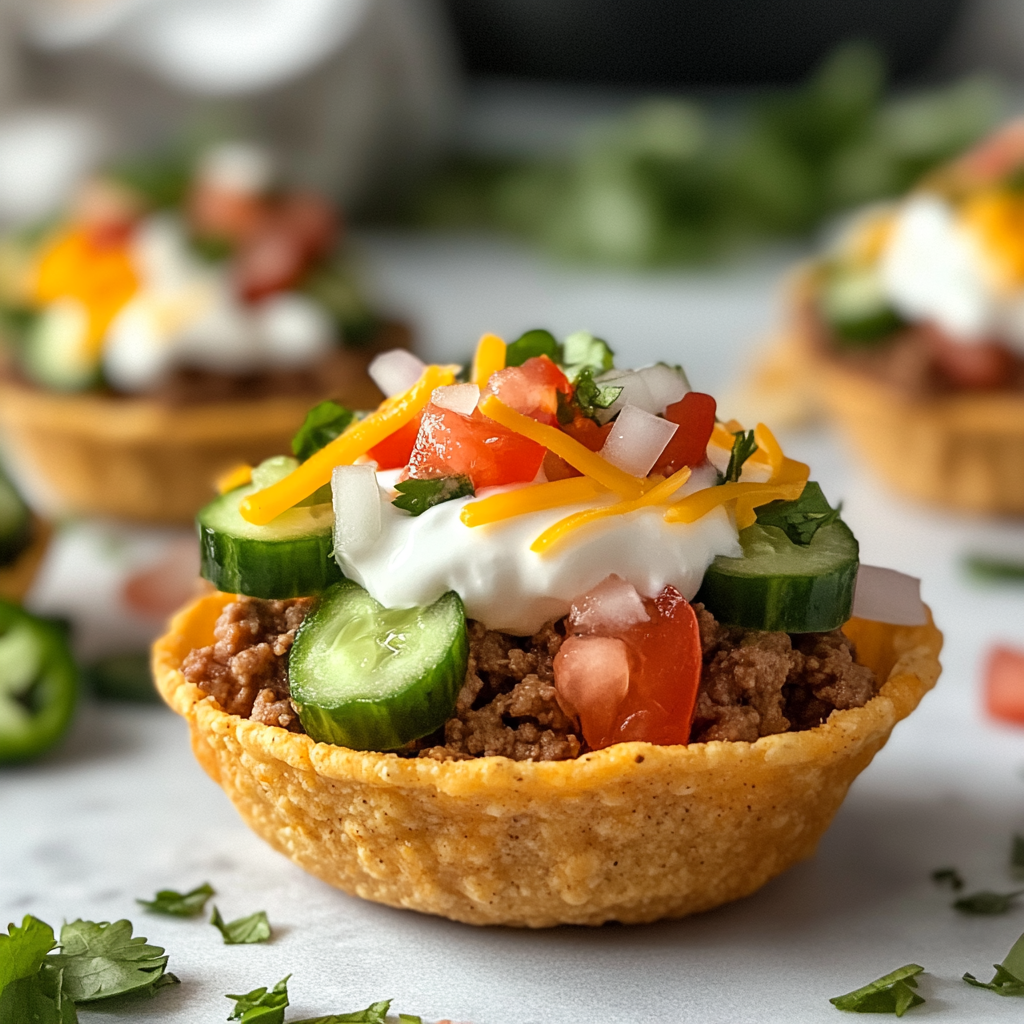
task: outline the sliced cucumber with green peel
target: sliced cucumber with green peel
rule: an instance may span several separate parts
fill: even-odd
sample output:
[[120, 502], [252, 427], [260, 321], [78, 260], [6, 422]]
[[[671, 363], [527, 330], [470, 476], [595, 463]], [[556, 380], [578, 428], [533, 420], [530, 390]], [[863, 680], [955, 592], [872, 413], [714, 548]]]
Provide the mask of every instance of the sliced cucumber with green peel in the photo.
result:
[[243, 498], [261, 488], [253, 483], [226, 493], [203, 508], [196, 519], [201, 551], [201, 575], [222, 591], [267, 599], [283, 599], [319, 594], [343, 577], [333, 556], [333, 506], [329, 503], [290, 508], [263, 527], [251, 524], [240, 515], [239, 505]]
[[828, 631], [839, 627], [850, 617], [859, 562], [859, 545], [845, 522], [838, 520], [816, 531], [809, 545], [795, 545], [781, 528], [756, 524], [741, 531], [739, 537], [744, 553], [742, 557], [718, 557], [708, 569], [696, 598], [721, 622], [751, 629], [795, 633]]
[[820, 299], [822, 314], [837, 336], [841, 344], [847, 348], [870, 346], [883, 340], [903, 326], [905, 322], [889, 302], [879, 272], [873, 268], [853, 270], [840, 270], [824, 283]]
[[298, 632], [289, 657], [290, 694], [306, 732], [314, 739], [361, 750], [390, 751], [437, 730], [452, 715], [458, 694], [464, 682], [468, 661], [468, 637], [462, 601], [455, 592], [448, 592], [430, 606], [387, 610], [356, 583], [345, 579], [324, 593], [316, 610], [306, 618]]

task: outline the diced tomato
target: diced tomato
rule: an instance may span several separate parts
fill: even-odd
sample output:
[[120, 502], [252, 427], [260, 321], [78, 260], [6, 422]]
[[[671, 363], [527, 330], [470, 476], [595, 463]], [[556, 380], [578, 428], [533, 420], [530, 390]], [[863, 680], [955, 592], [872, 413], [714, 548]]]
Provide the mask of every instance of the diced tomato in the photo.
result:
[[651, 471], [667, 477], [686, 466], [695, 467], [704, 461], [708, 443], [714, 428], [716, 411], [716, 401], [712, 396], [697, 392], [689, 392], [679, 401], [668, 406], [664, 417], [680, 426], [667, 445]]
[[988, 712], [992, 717], [1015, 724], [1024, 725], [1024, 650], [997, 645], [989, 653], [985, 676], [985, 701]]
[[997, 132], [983, 140], [958, 160], [954, 166], [963, 171], [974, 182], [980, 184], [994, 181], [1008, 174], [1024, 161], [1024, 121], [1018, 119], [1010, 122]]
[[546, 480], [550, 482], [582, 476], [581, 472], [577, 470], [562, 458], [551, 451], [546, 451], [542, 466]]
[[486, 393], [493, 394], [506, 405], [523, 414], [550, 425], [557, 425], [558, 393], [568, 396], [572, 391], [571, 385], [562, 371], [546, 356], [528, 358], [522, 365], [501, 370], [492, 375], [486, 389]]
[[[702, 654], [697, 617], [691, 606], [674, 587], [668, 586], [655, 599], [642, 599], [650, 620], [622, 628], [601, 630], [599, 634], [575, 635], [566, 639], [554, 661], [555, 689], [566, 711], [578, 718], [587, 746], [596, 749], [624, 741], [645, 741], [660, 744], [684, 744], [688, 742], [701, 677]], [[604, 639], [604, 646], [594, 643]]]
[[404, 426], [400, 428], [383, 441], [368, 451], [367, 456], [376, 461], [380, 470], [388, 470], [402, 468], [408, 464], [419, 432], [422, 416], [417, 416]]
[[239, 242], [250, 237], [264, 221], [266, 214], [266, 202], [264, 197], [225, 188], [210, 182], [199, 182], [193, 188], [187, 202], [187, 214], [190, 225], [199, 235]]
[[421, 479], [453, 475], [467, 475], [476, 489], [532, 481], [537, 474], [545, 455], [545, 449], [540, 445], [499, 425], [476, 410], [468, 417], [430, 403], [423, 412], [422, 421], [409, 461], [408, 476]]
[[1015, 372], [1015, 358], [1007, 347], [995, 341], [985, 341], [965, 343], [952, 338], [937, 325], [929, 323], [921, 326], [929, 351], [938, 369], [957, 387], [972, 390], [984, 390], [997, 388], [1007, 385]]
[[570, 423], [562, 425], [562, 430], [589, 449], [596, 452], [601, 450], [612, 428], [612, 422], [601, 425], [576, 411], [573, 419]]

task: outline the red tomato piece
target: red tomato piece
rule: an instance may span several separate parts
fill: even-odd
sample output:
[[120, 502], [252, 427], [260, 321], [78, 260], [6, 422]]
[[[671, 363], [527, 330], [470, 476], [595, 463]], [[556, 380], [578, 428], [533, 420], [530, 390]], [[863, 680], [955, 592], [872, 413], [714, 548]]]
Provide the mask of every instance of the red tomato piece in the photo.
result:
[[562, 430], [589, 449], [596, 452], [601, 450], [612, 428], [612, 423], [610, 422], [602, 426], [577, 411], [572, 422], [562, 425]]
[[417, 438], [421, 422], [421, 416], [417, 416], [367, 452], [368, 457], [376, 461], [380, 470], [388, 470], [402, 468], [408, 464]]
[[1011, 351], [999, 342], [991, 341], [964, 343], [951, 338], [937, 325], [927, 323], [922, 328], [930, 352], [939, 371], [958, 387], [970, 390], [986, 390], [1006, 386], [1014, 376], [1016, 361]]
[[528, 358], [522, 365], [501, 370], [492, 375], [485, 392], [494, 395], [507, 406], [523, 414], [550, 425], [557, 425], [558, 393], [569, 396], [573, 389], [563, 372], [546, 356]]
[[409, 461], [408, 476], [421, 479], [455, 475], [468, 475], [476, 489], [534, 480], [544, 458], [545, 448], [503, 427], [476, 410], [468, 417], [430, 403], [423, 412], [422, 421]]
[[680, 427], [669, 441], [652, 471], [667, 477], [685, 466], [695, 467], [703, 462], [706, 457], [707, 446], [714, 428], [716, 411], [716, 400], [711, 396], [703, 393], [689, 392], [679, 401], [668, 406], [664, 417]]
[[994, 718], [1015, 724], [1024, 725], [1024, 650], [997, 645], [989, 653], [985, 676], [985, 702], [988, 713]]
[[578, 719], [588, 746], [594, 750], [622, 741], [645, 741], [664, 745], [688, 743], [701, 676], [702, 654], [698, 622], [692, 607], [674, 587], [668, 586], [654, 599], [642, 598], [649, 620], [623, 628], [603, 630], [598, 634], [570, 636], [563, 644], [554, 662], [556, 692], [564, 710]]

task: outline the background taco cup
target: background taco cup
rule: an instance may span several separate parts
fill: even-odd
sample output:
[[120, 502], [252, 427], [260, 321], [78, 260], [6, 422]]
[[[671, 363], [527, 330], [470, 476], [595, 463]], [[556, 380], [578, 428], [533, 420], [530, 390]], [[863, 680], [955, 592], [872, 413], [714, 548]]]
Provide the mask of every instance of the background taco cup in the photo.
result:
[[52, 527], [40, 518], [32, 516], [32, 538], [28, 545], [12, 563], [0, 566], [0, 598], [20, 603], [32, 585], [49, 545], [52, 534]]

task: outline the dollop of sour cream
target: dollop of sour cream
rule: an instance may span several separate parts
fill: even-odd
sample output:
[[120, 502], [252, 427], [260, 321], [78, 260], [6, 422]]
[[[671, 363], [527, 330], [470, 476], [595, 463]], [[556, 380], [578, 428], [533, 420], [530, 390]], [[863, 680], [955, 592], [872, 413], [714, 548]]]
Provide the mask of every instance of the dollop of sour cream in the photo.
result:
[[[383, 500], [381, 530], [376, 539], [354, 551], [338, 552], [342, 570], [386, 607], [400, 608], [432, 603], [450, 589], [461, 595], [468, 617], [482, 621], [488, 628], [529, 636], [546, 622], [568, 613], [572, 600], [614, 573], [646, 596], [654, 596], [669, 584], [689, 599], [696, 594], [708, 566], [717, 555], [739, 556], [741, 552], [734, 520], [722, 506], [691, 524], [665, 522], [663, 505], [606, 518], [579, 528], [546, 554], [531, 552], [530, 545], [546, 529], [573, 512], [607, 503], [598, 501], [522, 515], [484, 526], [469, 528], [459, 518], [464, 505], [496, 491], [444, 502], [414, 517]], [[679, 497], [716, 483], [716, 470], [705, 462], [679, 492]], [[382, 485], [392, 481], [382, 473], [378, 475]]]

